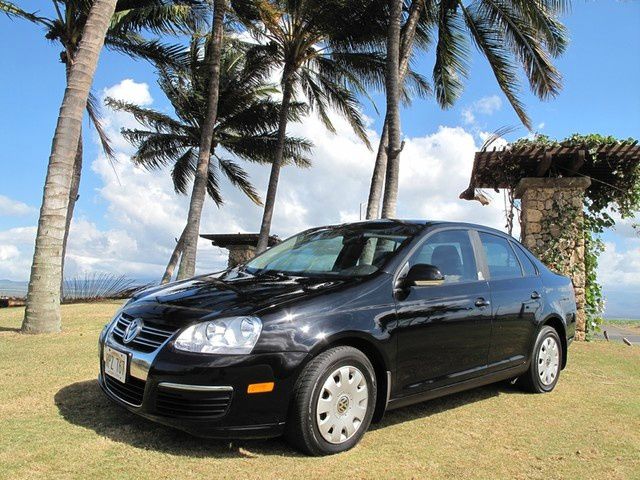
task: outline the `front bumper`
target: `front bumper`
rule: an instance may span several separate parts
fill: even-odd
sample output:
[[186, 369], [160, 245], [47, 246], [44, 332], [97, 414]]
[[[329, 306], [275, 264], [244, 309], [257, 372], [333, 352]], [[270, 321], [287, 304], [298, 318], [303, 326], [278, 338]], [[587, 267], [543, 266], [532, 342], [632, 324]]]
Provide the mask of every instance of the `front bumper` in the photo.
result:
[[[98, 380], [102, 389], [111, 400], [136, 414], [156, 422], [176, 428], [197, 436], [211, 438], [266, 438], [282, 435], [286, 421], [291, 393], [300, 370], [306, 362], [307, 352], [281, 352], [250, 355], [205, 355], [176, 351], [170, 340], [151, 354], [137, 352], [115, 342], [109, 331], [100, 338], [100, 374]], [[103, 350], [105, 345], [124, 353], [128, 356], [126, 378], [124, 384], [104, 374]], [[247, 394], [247, 387], [250, 383], [274, 382], [275, 388], [269, 393]]]

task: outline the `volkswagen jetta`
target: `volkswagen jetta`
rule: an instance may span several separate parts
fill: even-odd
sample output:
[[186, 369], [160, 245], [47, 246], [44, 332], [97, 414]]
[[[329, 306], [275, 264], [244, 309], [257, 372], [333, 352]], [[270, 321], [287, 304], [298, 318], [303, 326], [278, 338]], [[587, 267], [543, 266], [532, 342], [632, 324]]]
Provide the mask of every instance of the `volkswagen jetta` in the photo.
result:
[[322, 455], [348, 450], [360, 440], [372, 421], [378, 421], [387, 410], [501, 380], [514, 380], [532, 392], [549, 392], [554, 388], [567, 361], [567, 348], [575, 335], [576, 301], [570, 279], [551, 272], [516, 240], [498, 231], [477, 225], [441, 222], [385, 220], [316, 228], [297, 234], [237, 268], [143, 290], [128, 301], [100, 334], [100, 385], [109, 398], [140, 416], [202, 436], [218, 438], [251, 438], [284, 435], [296, 446], [309, 454]]

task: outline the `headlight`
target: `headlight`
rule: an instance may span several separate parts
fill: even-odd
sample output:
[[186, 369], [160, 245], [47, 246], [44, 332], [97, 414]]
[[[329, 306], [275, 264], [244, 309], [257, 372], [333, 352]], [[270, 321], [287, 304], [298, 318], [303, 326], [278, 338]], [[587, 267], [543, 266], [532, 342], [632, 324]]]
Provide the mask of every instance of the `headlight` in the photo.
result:
[[179, 335], [175, 342], [175, 349], [191, 352], [204, 353], [237, 354], [249, 354], [259, 338], [263, 324], [259, 318], [246, 316], [217, 319], [197, 324], [189, 327]]

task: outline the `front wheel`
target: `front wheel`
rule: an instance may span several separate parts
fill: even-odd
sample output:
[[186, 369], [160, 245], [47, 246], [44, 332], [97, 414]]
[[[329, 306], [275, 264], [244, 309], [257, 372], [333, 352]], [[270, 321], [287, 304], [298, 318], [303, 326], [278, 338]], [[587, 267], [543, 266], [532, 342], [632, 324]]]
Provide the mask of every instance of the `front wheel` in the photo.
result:
[[370, 425], [376, 402], [376, 379], [373, 367], [364, 353], [352, 347], [340, 346], [326, 351], [315, 357], [303, 370], [295, 388], [291, 413], [287, 422], [286, 434], [289, 441], [300, 450], [312, 455], [324, 455], [337, 453], [348, 450], [358, 443]]
[[552, 391], [555, 387], [558, 381], [561, 369], [562, 351], [562, 345], [560, 339], [556, 330], [549, 326], [544, 326], [541, 330], [537, 338], [533, 352], [530, 367], [528, 371], [521, 379], [523, 387], [532, 392], [537, 393], [546, 393]]

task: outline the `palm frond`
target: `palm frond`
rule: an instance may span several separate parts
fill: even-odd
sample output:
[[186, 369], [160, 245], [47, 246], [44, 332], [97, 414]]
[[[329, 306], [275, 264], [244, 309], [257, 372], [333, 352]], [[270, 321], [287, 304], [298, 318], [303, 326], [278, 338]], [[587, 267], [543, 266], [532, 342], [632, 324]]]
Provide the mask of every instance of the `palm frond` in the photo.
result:
[[210, 11], [210, 7], [205, 0], [199, 1], [194, 0], [186, 1], [182, 0], [174, 2], [149, 1], [131, 5], [131, 8], [118, 8], [112, 17], [109, 32], [114, 35], [118, 35], [146, 30], [158, 35], [167, 34], [189, 34], [193, 32], [205, 31], [207, 23], [207, 18]]
[[502, 29], [506, 46], [512, 51], [522, 65], [532, 90], [539, 98], [544, 99], [558, 94], [562, 84], [560, 74], [553, 64], [538, 37], [536, 31], [528, 21], [511, 4], [498, 0], [481, 0], [478, 4], [477, 13], [484, 16], [498, 28]]
[[105, 104], [112, 109], [125, 112], [133, 115], [136, 120], [144, 126], [155, 131], [163, 133], [176, 133], [184, 135], [187, 131], [182, 124], [169, 116], [151, 109], [148, 109], [132, 103], [108, 97], [105, 100]]
[[109, 32], [105, 39], [105, 46], [110, 49], [124, 54], [135, 59], [140, 58], [153, 63], [157, 66], [168, 65], [176, 68], [180, 68], [188, 63], [188, 58], [187, 53], [182, 45], [164, 43], [158, 40], [149, 40], [141, 37], [135, 33], [126, 33], [118, 35]]
[[546, 46], [552, 56], [559, 56], [564, 52], [568, 44], [567, 32], [565, 27], [558, 19], [558, 15], [567, 11], [569, 7], [569, 1], [544, 1], [512, 0], [512, 4], [520, 10], [521, 14], [527, 21], [543, 38]]
[[225, 175], [231, 184], [242, 191], [254, 204], [262, 206], [262, 200], [250, 181], [247, 172], [234, 162], [216, 155], [220, 171]]
[[13, 3], [5, 0], [0, 0], [0, 12], [4, 13], [10, 18], [19, 18], [27, 20], [34, 23], [39, 24], [46, 27], [50, 27], [52, 25], [52, 21], [46, 17], [42, 17], [36, 14], [36, 12], [28, 12], [22, 9]]
[[111, 145], [111, 141], [103, 126], [99, 104], [99, 103], [93, 92], [90, 92], [87, 102], [87, 110], [88, 116], [95, 128], [104, 153], [111, 161], [115, 160], [115, 155]]
[[498, 84], [522, 122], [527, 128], [531, 129], [531, 122], [518, 95], [518, 87], [519, 83], [515, 66], [504, 48], [504, 40], [502, 31], [496, 27], [483, 16], [479, 15], [474, 11], [461, 6], [465, 21], [475, 44], [487, 59]]
[[462, 78], [467, 76], [468, 65], [467, 67], [468, 50], [466, 38], [463, 34], [460, 20], [457, 10], [457, 0], [442, 0], [437, 14], [438, 30], [438, 35], [436, 47], [436, 57], [433, 72], [433, 79], [436, 99], [443, 108], [451, 107], [463, 89]]

